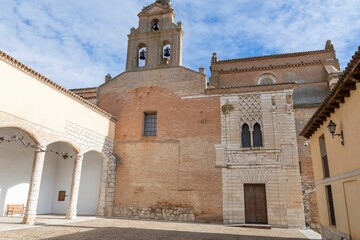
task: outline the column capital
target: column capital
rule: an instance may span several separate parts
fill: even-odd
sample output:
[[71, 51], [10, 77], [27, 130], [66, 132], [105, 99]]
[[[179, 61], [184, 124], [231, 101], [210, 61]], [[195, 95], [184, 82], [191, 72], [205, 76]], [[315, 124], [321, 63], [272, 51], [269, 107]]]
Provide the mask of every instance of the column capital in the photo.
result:
[[35, 151], [38, 152], [46, 152], [47, 150], [47, 146], [46, 145], [38, 144], [35, 146]]
[[74, 154], [74, 158], [77, 160], [79, 160], [83, 159], [84, 155], [80, 153], [75, 155]]

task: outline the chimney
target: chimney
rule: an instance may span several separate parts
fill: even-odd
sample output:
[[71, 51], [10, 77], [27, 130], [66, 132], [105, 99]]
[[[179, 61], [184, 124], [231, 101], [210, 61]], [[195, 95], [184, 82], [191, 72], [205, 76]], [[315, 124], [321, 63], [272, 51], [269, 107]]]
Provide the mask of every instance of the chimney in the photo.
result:
[[109, 82], [112, 78], [110, 74], [107, 74], [105, 77], [105, 83]]

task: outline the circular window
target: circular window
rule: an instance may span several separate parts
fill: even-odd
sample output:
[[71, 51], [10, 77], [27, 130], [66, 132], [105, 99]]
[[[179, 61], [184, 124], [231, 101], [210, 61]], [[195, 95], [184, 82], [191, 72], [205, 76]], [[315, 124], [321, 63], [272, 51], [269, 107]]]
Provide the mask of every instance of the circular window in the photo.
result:
[[261, 85], [269, 85], [274, 84], [276, 83], [276, 79], [274, 75], [270, 74], [265, 74], [261, 75], [258, 79], [258, 84]]

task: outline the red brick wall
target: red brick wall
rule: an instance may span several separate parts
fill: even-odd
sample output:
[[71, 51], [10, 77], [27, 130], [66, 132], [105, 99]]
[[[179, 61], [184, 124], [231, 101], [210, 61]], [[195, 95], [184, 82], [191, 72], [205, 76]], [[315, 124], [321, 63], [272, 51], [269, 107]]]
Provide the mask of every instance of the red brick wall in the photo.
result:
[[[154, 71], [145, 82], [150, 82], [152, 86], [138, 86], [144, 84], [139, 79], [139, 73], [127, 74], [109, 84], [103, 85], [99, 91], [99, 106], [116, 116], [118, 120], [116, 128], [114, 153], [118, 156], [121, 161], [117, 168], [114, 208], [128, 208], [132, 207], [147, 208], [160, 208], [164, 206], [182, 206], [190, 209], [194, 209], [196, 220], [211, 221], [222, 221], [222, 208], [221, 169], [215, 167], [215, 151], [214, 144], [220, 143], [220, 113], [219, 98], [193, 98], [181, 99], [180, 95], [187, 95], [204, 88], [203, 76], [190, 72], [187, 78], [175, 77], [171, 78], [167, 84], [162, 84], [159, 80], [167, 71], [159, 71], [157, 76]], [[156, 137], [143, 137], [143, 114], [147, 111], [156, 111], [158, 120]], [[176, 77], [176, 72], [171, 75]], [[133, 82], [139, 81], [138, 85]]]

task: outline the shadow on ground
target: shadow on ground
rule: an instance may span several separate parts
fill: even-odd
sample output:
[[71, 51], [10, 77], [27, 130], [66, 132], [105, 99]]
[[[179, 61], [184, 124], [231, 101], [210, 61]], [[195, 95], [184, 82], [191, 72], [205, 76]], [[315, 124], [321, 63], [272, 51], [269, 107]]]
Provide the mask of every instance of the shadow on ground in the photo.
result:
[[129, 240], [195, 240], [274, 240], [278, 239], [299, 240], [304, 240], [304, 238], [291, 238], [287, 237], [285, 238], [273, 237], [259, 236], [237, 235], [210, 233], [187, 232], [181, 231], [153, 230], [144, 229], [126, 228], [106, 227], [104, 228], [97, 228], [97, 229], [70, 234], [57, 237], [45, 238], [42, 239], [56, 240], [60, 239], [73, 240], [82, 240], [80, 239], [93, 240], [103, 239], [110, 240], [114, 239]]

